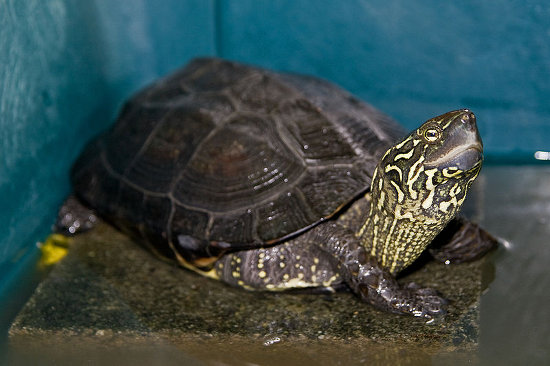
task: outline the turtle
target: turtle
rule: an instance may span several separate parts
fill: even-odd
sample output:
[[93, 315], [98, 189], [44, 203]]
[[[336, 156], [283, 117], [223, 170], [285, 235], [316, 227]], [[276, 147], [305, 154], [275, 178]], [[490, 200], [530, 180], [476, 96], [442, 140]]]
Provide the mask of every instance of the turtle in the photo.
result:
[[448, 232], [444, 244], [430, 250], [435, 257], [448, 263], [476, 259], [496, 245], [493, 237], [476, 224], [457, 216], [468, 190], [482, 167], [483, 147], [472, 110], [459, 109], [431, 118], [409, 134], [394, 120], [338, 86], [317, 77], [271, 70], [218, 58], [196, 58], [182, 68], [140, 90], [125, 103], [115, 124], [88, 143], [73, 165], [70, 174], [74, 193], [60, 211], [57, 226], [72, 233], [92, 227], [98, 216], [136, 239], [157, 255], [203, 275], [248, 290], [316, 289], [321, 291], [348, 288], [362, 300], [383, 311], [429, 318], [445, 314], [448, 301], [438, 292], [414, 283], [400, 285], [395, 277], [414, 262], [443, 231]]

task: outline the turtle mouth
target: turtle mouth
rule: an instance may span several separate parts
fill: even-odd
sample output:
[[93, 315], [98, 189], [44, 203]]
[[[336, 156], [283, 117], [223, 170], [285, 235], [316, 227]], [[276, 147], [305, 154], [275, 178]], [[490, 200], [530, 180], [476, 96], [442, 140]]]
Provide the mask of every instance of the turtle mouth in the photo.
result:
[[440, 170], [447, 168], [457, 169], [463, 171], [469, 171], [480, 166], [483, 160], [482, 146], [479, 142], [465, 146], [460, 146], [453, 149], [446, 154], [434, 160], [427, 162], [426, 166], [437, 168]]
[[456, 158], [452, 159], [454, 164], [456, 163], [457, 168], [463, 171], [469, 171], [474, 169], [478, 167], [482, 163], [483, 159], [483, 155], [481, 146], [475, 145], [468, 148], [458, 155]]

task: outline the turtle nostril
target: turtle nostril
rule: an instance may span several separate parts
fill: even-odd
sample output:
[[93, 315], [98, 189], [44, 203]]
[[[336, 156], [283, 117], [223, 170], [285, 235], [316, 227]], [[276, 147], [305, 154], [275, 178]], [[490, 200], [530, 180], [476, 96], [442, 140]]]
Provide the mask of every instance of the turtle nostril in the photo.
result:
[[465, 110], [465, 113], [460, 117], [463, 124], [469, 127], [470, 130], [472, 130], [476, 129], [476, 119], [475, 114], [468, 110]]
[[475, 115], [471, 112], [469, 114], [469, 119], [472, 124], [475, 124], [476, 123], [476, 119]]

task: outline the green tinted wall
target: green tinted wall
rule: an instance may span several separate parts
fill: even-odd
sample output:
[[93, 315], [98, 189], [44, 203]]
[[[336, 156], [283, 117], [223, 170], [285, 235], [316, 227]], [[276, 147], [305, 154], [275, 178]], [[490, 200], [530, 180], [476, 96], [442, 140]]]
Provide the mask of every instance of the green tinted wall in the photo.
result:
[[337, 82], [387, 112], [411, 129], [421, 120], [460, 107], [469, 107], [477, 114], [487, 153], [492, 156], [506, 154], [508, 158], [513, 154], [531, 158], [533, 149], [550, 149], [550, 4], [543, 0], [533, 1], [513, 0], [493, 2], [471, 0], [456, 2], [430, 0], [418, 1], [390, 0], [340, 1], [315, 1], [316, 7], [309, 6], [307, 1], [250, 1], [222, 1], [220, 15], [220, 48], [223, 56], [288, 70], [296, 70], [321, 76]]
[[460, 2], [385, 0], [312, 1], [300, 0], [133, 0], [121, 1], [99, 0], [0, 0], [0, 223], [0, 291], [14, 277], [36, 242], [47, 234], [58, 205], [69, 191], [67, 173], [71, 163], [86, 140], [109, 124], [124, 99], [147, 82], [183, 64], [195, 55], [216, 55], [278, 69], [318, 75], [340, 84], [383, 110], [411, 128], [424, 119], [451, 109], [467, 107], [476, 111], [487, 154], [491, 161], [531, 162], [535, 150], [550, 150], [550, 7], [545, 0], [509, 0], [497, 2], [464, 1]]
[[68, 170], [85, 141], [108, 125], [125, 97], [144, 84], [184, 63], [194, 54], [214, 54], [213, 41], [214, 21], [212, 2], [200, 0], [192, 1], [119, 1], [101, 0], [96, 1], [68, 0], [0, 0], [0, 327], [6, 300], [10, 300], [18, 284], [20, 273], [33, 263], [37, 255], [35, 242], [45, 238], [53, 222], [58, 207], [69, 191]]

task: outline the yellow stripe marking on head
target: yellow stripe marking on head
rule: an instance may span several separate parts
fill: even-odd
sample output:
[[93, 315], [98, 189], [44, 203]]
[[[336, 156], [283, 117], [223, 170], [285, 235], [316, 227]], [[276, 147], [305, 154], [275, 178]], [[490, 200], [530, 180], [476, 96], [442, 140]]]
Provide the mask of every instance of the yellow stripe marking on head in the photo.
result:
[[427, 170], [424, 172], [427, 176], [428, 177], [426, 181], [426, 188], [429, 192], [428, 197], [424, 200], [422, 204], [422, 208], [427, 209], [433, 204], [433, 199], [435, 194], [435, 190], [436, 186], [433, 182], [434, 175], [436, 174], [438, 170], [434, 168], [435, 169]]
[[418, 198], [418, 194], [412, 187], [420, 175], [423, 170], [424, 172], [424, 167], [422, 164], [425, 158], [422, 155], [411, 167], [409, 171], [406, 184], [408, 187], [409, 192], [412, 199], [416, 199]]
[[385, 173], [387, 173], [391, 171], [395, 171], [397, 172], [399, 176], [399, 180], [402, 181], [403, 179], [403, 173], [401, 169], [397, 166], [393, 165], [387, 165], [385, 169]]
[[402, 203], [404, 199], [404, 194], [400, 187], [393, 181], [390, 181], [390, 183], [395, 189], [397, 193], [398, 203]]
[[407, 160], [411, 158], [414, 153], [415, 149], [414, 148], [409, 151], [409, 152], [396, 155], [394, 159], [394, 161], [396, 161], [400, 159], [405, 159]]

